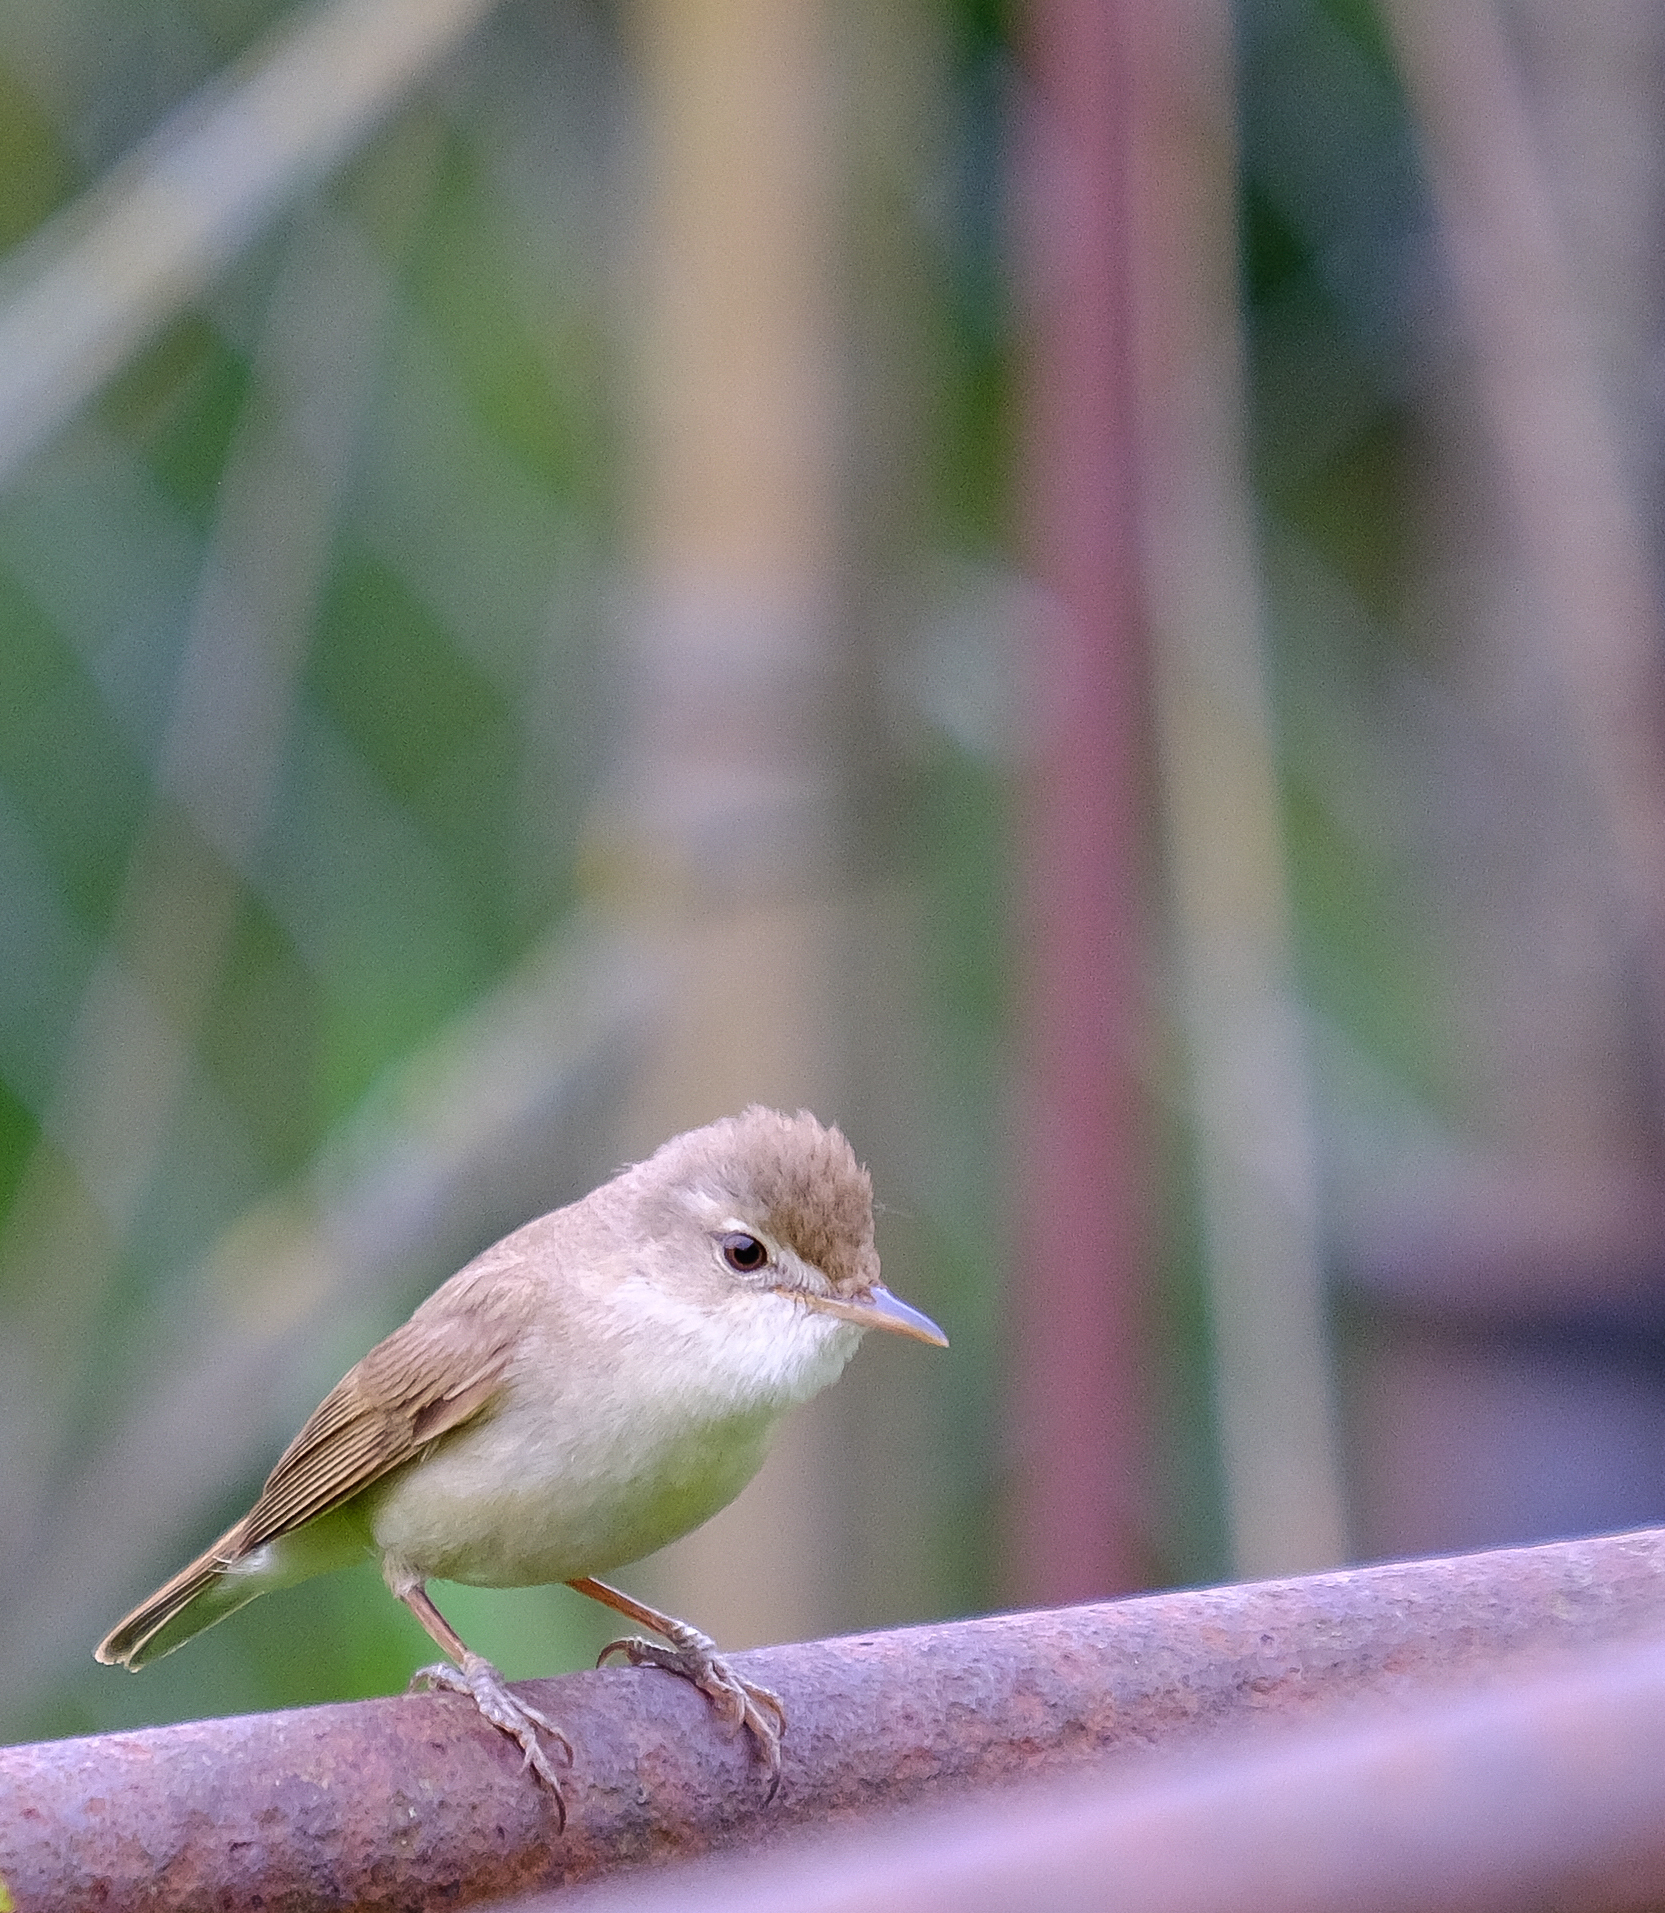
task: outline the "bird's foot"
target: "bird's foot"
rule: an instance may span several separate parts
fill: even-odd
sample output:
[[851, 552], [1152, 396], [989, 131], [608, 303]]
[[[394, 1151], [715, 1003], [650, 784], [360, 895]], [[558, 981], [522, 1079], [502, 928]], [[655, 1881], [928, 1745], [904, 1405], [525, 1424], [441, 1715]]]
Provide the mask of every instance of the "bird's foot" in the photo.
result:
[[632, 1666], [654, 1666], [689, 1680], [708, 1697], [730, 1731], [749, 1730], [769, 1772], [766, 1801], [774, 1799], [781, 1779], [781, 1742], [787, 1725], [784, 1703], [773, 1691], [740, 1678], [718, 1653], [714, 1641], [686, 1623], [671, 1621], [663, 1629], [672, 1645], [666, 1646], [633, 1636], [611, 1641], [598, 1655], [598, 1667], [615, 1653], [622, 1654]]
[[566, 1814], [564, 1797], [554, 1767], [539, 1737], [540, 1729], [553, 1739], [570, 1768], [573, 1758], [573, 1747], [559, 1727], [539, 1710], [513, 1694], [496, 1668], [479, 1655], [467, 1651], [459, 1668], [446, 1661], [420, 1669], [412, 1677], [409, 1690], [442, 1689], [470, 1696], [483, 1716], [522, 1747], [524, 1768], [530, 1766], [551, 1790], [557, 1805], [560, 1827], [564, 1829]]

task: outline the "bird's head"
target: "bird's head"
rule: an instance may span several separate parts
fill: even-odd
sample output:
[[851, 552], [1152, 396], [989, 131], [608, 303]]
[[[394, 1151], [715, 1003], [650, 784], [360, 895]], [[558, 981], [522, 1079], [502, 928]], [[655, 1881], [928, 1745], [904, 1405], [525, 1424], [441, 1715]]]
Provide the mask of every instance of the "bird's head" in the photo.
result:
[[883, 1329], [946, 1348], [948, 1339], [929, 1318], [894, 1295], [883, 1285], [875, 1243], [871, 1179], [842, 1133], [805, 1112], [792, 1115], [755, 1105], [736, 1115], [679, 1135], [627, 1174], [639, 1181], [639, 1196], [664, 1240], [677, 1242], [679, 1275], [691, 1286], [713, 1298], [776, 1295], [802, 1309], [866, 1329]]

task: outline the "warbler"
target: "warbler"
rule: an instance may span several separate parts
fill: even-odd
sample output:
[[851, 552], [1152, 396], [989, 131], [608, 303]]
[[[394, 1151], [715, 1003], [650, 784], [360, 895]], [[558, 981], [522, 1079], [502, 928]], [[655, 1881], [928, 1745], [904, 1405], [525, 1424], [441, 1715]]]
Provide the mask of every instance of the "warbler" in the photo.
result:
[[430, 1578], [494, 1587], [565, 1582], [661, 1636], [668, 1646], [628, 1636], [602, 1650], [691, 1679], [729, 1722], [751, 1732], [775, 1790], [786, 1711], [777, 1694], [737, 1676], [706, 1635], [596, 1579], [688, 1533], [729, 1502], [757, 1471], [778, 1418], [837, 1379], [868, 1328], [947, 1346], [942, 1330], [883, 1286], [875, 1244], [871, 1178], [840, 1131], [810, 1116], [757, 1107], [677, 1136], [582, 1199], [517, 1228], [450, 1278], [341, 1379], [279, 1458], [254, 1506], [216, 1542], [125, 1618], [96, 1649], [97, 1659], [138, 1670], [261, 1594], [377, 1554], [387, 1584], [450, 1659], [419, 1671], [412, 1682], [463, 1692], [515, 1742], [566, 1813], [545, 1735], [570, 1763], [573, 1751], [555, 1722], [512, 1692], [492, 1664], [466, 1647], [426, 1592]]

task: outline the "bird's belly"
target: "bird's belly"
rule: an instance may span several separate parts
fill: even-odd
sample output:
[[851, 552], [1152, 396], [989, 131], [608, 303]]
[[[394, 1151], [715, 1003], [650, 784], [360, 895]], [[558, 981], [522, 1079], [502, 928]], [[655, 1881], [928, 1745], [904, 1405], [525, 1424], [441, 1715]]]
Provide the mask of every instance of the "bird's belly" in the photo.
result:
[[535, 1585], [599, 1574], [640, 1558], [696, 1527], [735, 1496], [761, 1465], [773, 1414], [759, 1412], [683, 1428], [673, 1439], [626, 1431], [607, 1438], [567, 1439], [531, 1421], [521, 1427], [505, 1426], [506, 1416], [458, 1430], [416, 1462], [385, 1479], [366, 1495], [371, 1531], [384, 1558], [420, 1575], [486, 1586]]

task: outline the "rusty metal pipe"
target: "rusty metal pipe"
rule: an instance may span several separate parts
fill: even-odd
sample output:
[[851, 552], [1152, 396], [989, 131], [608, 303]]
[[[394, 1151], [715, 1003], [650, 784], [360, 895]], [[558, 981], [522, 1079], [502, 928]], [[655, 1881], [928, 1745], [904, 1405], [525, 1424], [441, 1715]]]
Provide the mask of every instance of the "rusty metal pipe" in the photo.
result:
[[417, 1695], [0, 1750], [0, 1878], [18, 1908], [97, 1905], [111, 1913], [263, 1903], [297, 1913], [464, 1903], [596, 1877], [621, 1866], [742, 1846], [796, 1827], [828, 1825], [1005, 1781], [1078, 1777], [1113, 1757], [1130, 1760], [1308, 1720], [1367, 1697], [1402, 1703], [1440, 1685], [1516, 1682], [1570, 1651], [1647, 1637], [1665, 1613], [1665, 1530], [853, 1637], [736, 1656], [741, 1668], [783, 1693], [792, 1717], [781, 1794], [768, 1809], [745, 1745], [723, 1736], [695, 1691], [653, 1670], [612, 1670], [527, 1684], [526, 1691], [564, 1724], [577, 1750], [567, 1833], [558, 1839], [547, 1795], [519, 1770], [519, 1753], [457, 1696]]
[[[1558, 1913], [1632, 1913], [1665, 1905], [1665, 1643], [1607, 1651], [1581, 1671], [1474, 1698], [1427, 1700], [1407, 1717], [1355, 1727], [1308, 1727], [1289, 1747], [1267, 1747], [1166, 1772], [998, 1797], [772, 1852], [635, 1880], [578, 1896], [587, 1913], [865, 1913], [1005, 1913], [1024, 1906], [1079, 1913], [1271, 1913], [1499, 1913], [1500, 1909], [1556, 1908]], [[566, 1895], [522, 1903], [522, 1913], [556, 1913], [574, 1902]]]

